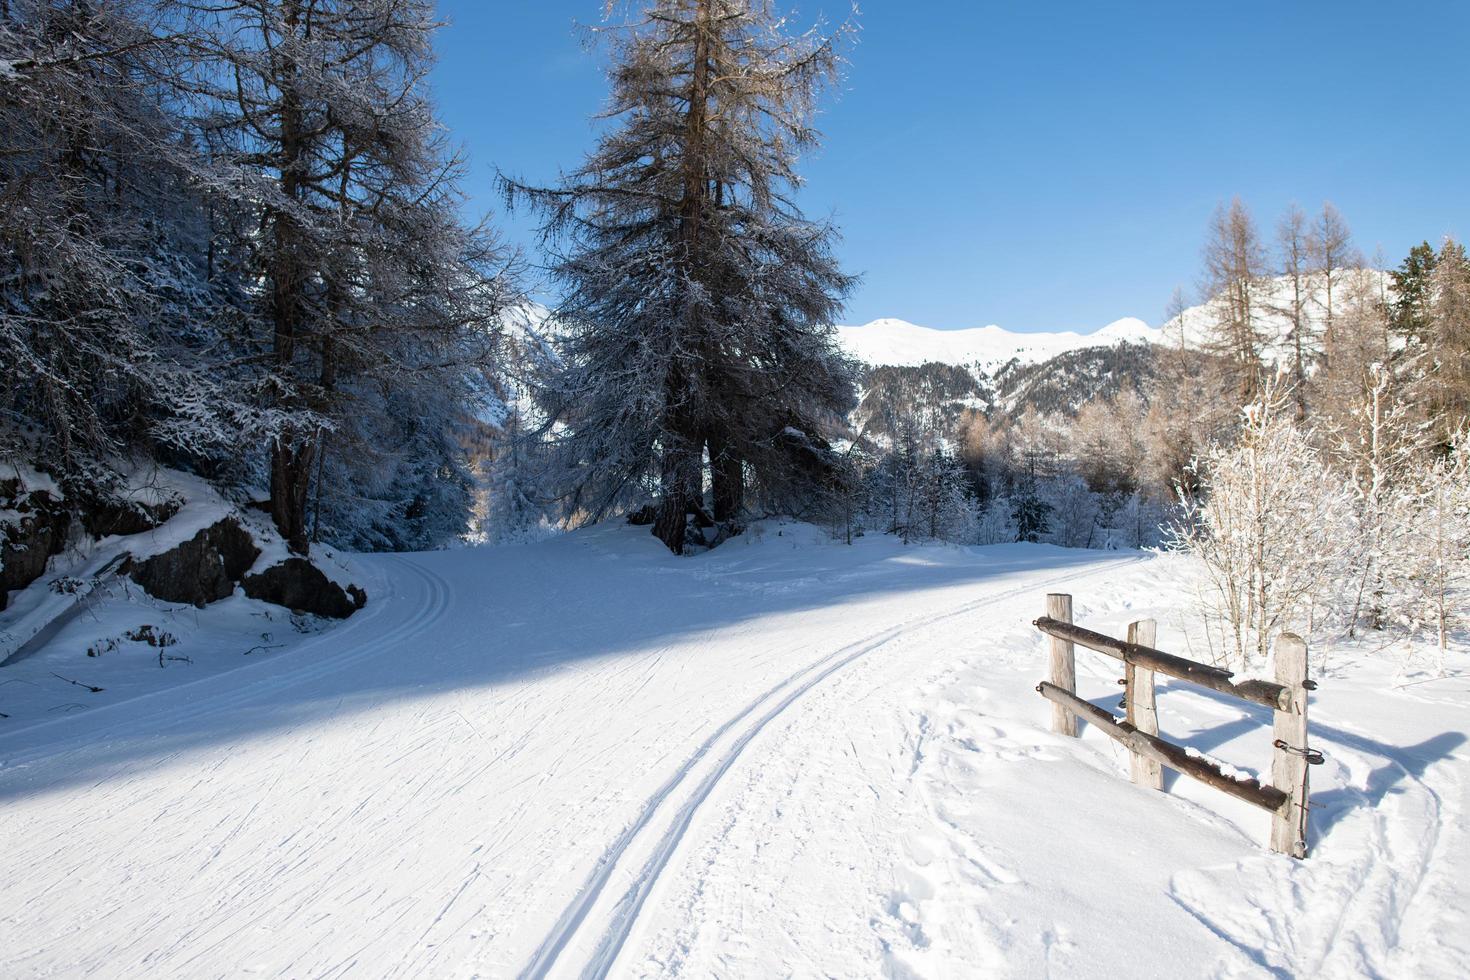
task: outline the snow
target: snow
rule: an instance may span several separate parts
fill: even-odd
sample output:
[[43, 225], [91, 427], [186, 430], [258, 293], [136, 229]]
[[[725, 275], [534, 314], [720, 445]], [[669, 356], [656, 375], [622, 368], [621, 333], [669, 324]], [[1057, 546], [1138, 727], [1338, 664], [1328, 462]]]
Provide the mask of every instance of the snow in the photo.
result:
[[[1314, 769], [1313, 856], [1303, 863], [1265, 852], [1266, 816], [1209, 788], [1170, 776], [1162, 795], [1129, 784], [1126, 753], [1096, 730], [1075, 741], [1049, 732], [1050, 706], [1032, 690], [1045, 671], [1045, 639], [1030, 626], [1050, 590], [1073, 593], [1079, 623], [1117, 635], [1134, 618], [1158, 618], [1161, 648], [1198, 658], [1180, 558], [1029, 546], [907, 547], [877, 535], [844, 547], [809, 525], [768, 522], [698, 558], [672, 558], [643, 528], [599, 527], [528, 545], [355, 558], [376, 598], [340, 627], [304, 634], [275, 623], [285, 647], [244, 656], [237, 641], [253, 613], [241, 596], [198, 613], [202, 627], [175, 647], [196, 660], [159, 670], [154, 649], [84, 657], [89, 622], [79, 619], [43, 653], [1, 670], [0, 791], [0, 975], [547, 976], [989, 975], [1456, 976], [1470, 972], [1470, 941], [1459, 918], [1470, 891], [1465, 818], [1470, 674], [1405, 676], [1392, 658], [1351, 650], [1315, 651], [1312, 743], [1328, 760]], [[1204, 690], [1164, 681], [1158, 693], [1163, 733], [1244, 772], [1269, 761], [1269, 713]], [[1113, 709], [1118, 663], [1079, 651], [1079, 694]], [[107, 688], [95, 695], [48, 677], [50, 670]]]
[[[882, 318], [861, 326], [838, 326], [839, 343], [857, 360], [872, 365], [915, 366], [933, 362], [992, 370], [1014, 359], [1024, 364], [1040, 363], [1063, 353], [1095, 347], [1110, 347], [1122, 342], [1177, 345], [1181, 338], [1188, 347], [1204, 346], [1211, 325], [1218, 317], [1218, 298], [1185, 309], [1179, 317], [1155, 328], [1134, 317], [1119, 319], [1089, 333], [1071, 332], [1014, 332], [995, 325], [967, 329], [943, 330], [916, 325], [900, 319]], [[1291, 280], [1285, 276], [1265, 279], [1251, 287], [1257, 326], [1267, 338], [1265, 356], [1274, 362], [1287, 360], [1291, 321], [1285, 312], [1292, 296]], [[1334, 301], [1341, 307], [1346, 301], [1354, 277], [1366, 277], [1358, 286], [1376, 293], [1391, 293], [1387, 274], [1372, 270], [1344, 270], [1336, 281]], [[1306, 322], [1311, 330], [1319, 334], [1325, 327], [1326, 287], [1314, 281], [1304, 292]]]
[[879, 365], [916, 366], [931, 362], [992, 368], [1016, 359], [1023, 363], [1039, 363], [1066, 352], [1092, 347], [1107, 347], [1122, 342], [1158, 342], [1160, 332], [1134, 317], [1118, 320], [1090, 334], [1070, 332], [1017, 333], [992, 325], [972, 329], [938, 330], [891, 318], [875, 320], [863, 326], [838, 327], [839, 341], [850, 354], [865, 363]]
[[63, 501], [64, 494], [59, 485], [53, 478], [13, 458], [7, 458], [0, 465], [0, 481], [17, 481], [19, 486], [19, 496], [35, 493], [46, 493], [53, 501]]
[[[139, 588], [114, 576], [125, 555], [141, 561], [172, 549], [229, 516], [242, 523], [261, 551], [247, 574], [258, 574], [291, 556], [287, 547], [266, 515], [234, 506], [202, 478], [162, 467], [132, 472], [129, 485], [118, 492], [121, 498], [150, 504], [181, 503], [175, 514], [158, 527], [138, 534], [78, 539], [48, 563], [47, 574], [13, 596], [0, 620], [0, 667], [11, 657], [24, 657], [27, 649], [45, 641], [52, 651], [68, 646], [68, 636], [76, 638], [70, 649], [84, 651], [96, 640], [104, 643], [141, 624], [138, 616], [174, 623], [168, 628], [183, 638], [199, 633], [194, 644], [207, 664], [222, 643], [230, 649], [240, 645], [240, 638], [259, 635], [258, 621], [285, 622], [292, 618], [285, 610], [245, 599], [242, 594], [202, 612], [147, 601]], [[320, 544], [312, 550], [313, 562], [327, 578], [345, 589], [349, 585], [364, 586], [364, 572], [352, 558]], [[81, 626], [65, 629], [55, 640], [36, 639], [44, 632], [53, 631], [78, 615], [85, 617]], [[46, 488], [45, 477], [30, 471], [21, 475], [31, 490]], [[0, 690], [0, 712], [8, 712], [6, 695]], [[186, 631], [178, 624], [181, 614], [194, 625]], [[98, 665], [88, 661], [87, 668], [94, 671]], [[105, 623], [112, 632], [99, 631]]]

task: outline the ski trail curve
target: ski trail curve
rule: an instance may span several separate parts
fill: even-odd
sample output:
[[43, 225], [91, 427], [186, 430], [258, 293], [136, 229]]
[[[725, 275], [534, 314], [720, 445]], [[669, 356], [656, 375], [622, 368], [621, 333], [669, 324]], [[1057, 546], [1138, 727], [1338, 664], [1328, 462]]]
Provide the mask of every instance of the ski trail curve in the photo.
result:
[[1047, 577], [994, 593], [943, 612], [919, 617], [847, 645], [793, 672], [762, 693], [711, 733], [645, 803], [637, 818], [604, 852], [584, 885], [518, 976], [524, 980], [543, 980], [578, 934], [614, 874], [622, 858], [650, 826], [658, 812], [723, 738], [774, 698], [777, 702], [734, 739], [678, 808], [669, 827], [653, 843], [653, 852], [614, 908], [612, 918], [580, 976], [600, 978], [607, 976], [636, 924], [640, 911], [691, 825], [699, 806], [709, 797], [752, 740], [801, 697], [833, 674], [904, 634], [968, 614], [1028, 592], [1086, 578], [1150, 559], [1144, 554], [1108, 566]]
[[[142, 732], [155, 734], [218, 712], [245, 707], [274, 697], [278, 692], [319, 679], [365, 659], [390, 651], [400, 642], [442, 621], [451, 604], [451, 591], [447, 580], [407, 558], [396, 556], [385, 560], [408, 572], [419, 588], [412, 609], [398, 610], [391, 605], [402, 594], [398, 588], [378, 598], [379, 608], [363, 618], [323, 632], [280, 657], [96, 708], [90, 724], [77, 728], [58, 741], [41, 744], [30, 750], [6, 753], [0, 748], [0, 770], [15, 770], [95, 743], [100, 738], [112, 739]], [[54, 719], [6, 733], [19, 740], [47, 727], [65, 725], [66, 719]], [[375, 627], [386, 616], [392, 624], [357, 646], [342, 641]], [[343, 647], [328, 655], [312, 656], [317, 647], [336, 645]], [[161, 711], [139, 710], [140, 703], [160, 701]]]

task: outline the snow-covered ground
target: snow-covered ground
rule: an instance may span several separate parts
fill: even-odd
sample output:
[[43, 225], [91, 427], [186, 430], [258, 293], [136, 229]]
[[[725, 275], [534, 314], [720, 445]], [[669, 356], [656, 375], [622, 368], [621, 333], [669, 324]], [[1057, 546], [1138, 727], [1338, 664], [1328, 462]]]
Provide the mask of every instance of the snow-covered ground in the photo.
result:
[[[1392, 655], [1329, 657], [1317, 666], [1312, 741], [1328, 758], [1314, 773], [1314, 855], [1305, 863], [1265, 853], [1266, 816], [1182, 778], [1160, 795], [1130, 785], [1124, 752], [1093, 730], [1072, 741], [1048, 732], [1050, 706], [1032, 690], [1044, 673], [1045, 643], [1030, 625], [1049, 590], [1074, 593], [1079, 622], [1114, 633], [1141, 616], [1158, 617], [1163, 648], [1189, 654], [1183, 559], [1020, 545], [987, 548], [909, 547], [875, 536], [844, 547], [808, 526], [767, 524], [699, 558], [672, 558], [642, 529], [610, 526], [525, 546], [357, 559], [373, 600], [343, 625], [246, 656], [235, 646], [161, 669], [137, 659], [138, 680], [96, 694], [46, 686], [47, 673], [85, 672], [80, 620], [46, 653], [1, 670], [0, 710], [15, 710], [0, 734], [0, 975], [144, 976], [729, 976], [1464, 976], [1470, 973], [1467, 723], [1470, 674], [1405, 675]], [[1168, 682], [1160, 688], [1162, 730], [1246, 771], [1268, 766], [1266, 712]], [[1079, 652], [1079, 693], [1111, 709], [1119, 698], [1117, 663]], [[220, 643], [204, 630], [177, 648]], [[52, 715], [47, 699], [84, 705]]]

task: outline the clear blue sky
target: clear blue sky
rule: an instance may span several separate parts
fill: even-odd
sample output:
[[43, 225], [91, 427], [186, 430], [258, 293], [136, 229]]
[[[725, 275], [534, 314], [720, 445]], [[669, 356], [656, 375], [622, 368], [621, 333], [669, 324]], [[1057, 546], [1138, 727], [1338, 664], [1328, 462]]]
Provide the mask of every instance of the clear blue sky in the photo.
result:
[[[1091, 329], [1130, 314], [1157, 324], [1173, 287], [1195, 288], [1203, 230], [1216, 203], [1239, 193], [1268, 235], [1288, 201], [1310, 210], [1329, 198], [1342, 210], [1365, 254], [1380, 246], [1393, 265], [1419, 240], [1470, 234], [1470, 0], [1371, 3], [1360, 0], [1227, 0], [1011, 2], [984, 0], [865, 0], [846, 78], [823, 106], [825, 147], [804, 165], [803, 205], [812, 216], [833, 215], [845, 236], [839, 252], [847, 268], [865, 277], [842, 319], [854, 324], [889, 315], [944, 329], [996, 323], [1016, 330]], [[598, 24], [602, 0], [440, 0], [449, 26], [439, 34], [435, 92], [452, 137], [470, 152], [473, 203], [539, 262], [529, 217], [505, 214], [492, 189], [495, 167], [532, 182], [552, 181], [592, 147], [605, 90], [600, 52], [586, 50], [573, 23]], [[832, 0], [801, 3], [802, 20], [846, 15]]]

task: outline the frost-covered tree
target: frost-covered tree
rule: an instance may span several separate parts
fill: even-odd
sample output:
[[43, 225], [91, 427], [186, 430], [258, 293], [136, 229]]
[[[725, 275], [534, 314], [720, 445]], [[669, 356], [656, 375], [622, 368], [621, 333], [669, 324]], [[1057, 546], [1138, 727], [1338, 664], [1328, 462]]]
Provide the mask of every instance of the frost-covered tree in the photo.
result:
[[1466, 434], [1462, 431], [1453, 441], [1450, 450], [1416, 467], [1408, 484], [1395, 498], [1388, 532], [1385, 579], [1398, 608], [1400, 618], [1411, 630], [1428, 632], [1435, 636], [1442, 662], [1448, 646], [1450, 629], [1464, 622], [1462, 594], [1470, 582], [1470, 454], [1464, 449]]
[[1064, 475], [1042, 483], [1037, 494], [1044, 504], [1047, 525], [1046, 540], [1064, 547], [1089, 548], [1097, 544], [1098, 523], [1101, 516], [1101, 496], [1090, 490], [1083, 479], [1074, 475]]
[[1222, 205], [1212, 217], [1204, 252], [1205, 292], [1215, 297], [1212, 322], [1209, 326], [1209, 347], [1227, 365], [1240, 405], [1252, 403], [1259, 393], [1262, 376], [1262, 357], [1265, 339], [1254, 290], [1265, 273], [1266, 255], [1250, 212], [1239, 198], [1234, 198], [1228, 207]]
[[164, 29], [149, 3], [124, 1], [9, 0], [0, 12], [0, 247], [0, 451], [28, 457], [87, 493], [105, 491], [116, 462], [135, 453], [174, 453], [192, 457], [235, 450], [240, 436], [269, 424], [226, 371], [221, 339], [234, 327], [229, 312], [239, 284], [213, 277], [208, 262], [207, 197], [195, 181], [199, 162], [196, 145], [180, 131], [176, 83], [182, 62], [178, 37]]
[[1197, 461], [1202, 499], [1182, 497], [1182, 517], [1173, 529], [1173, 545], [1200, 558], [1206, 577], [1201, 599], [1224, 647], [1224, 659], [1244, 668], [1264, 663], [1276, 634], [1288, 629], [1307, 637], [1318, 626], [1317, 607], [1327, 605], [1340, 587], [1347, 544], [1343, 530], [1349, 525], [1351, 501], [1342, 481], [1325, 464], [1307, 432], [1296, 425], [1279, 390], [1272, 384], [1245, 410], [1238, 444], [1215, 444]]
[[1323, 317], [1323, 335], [1330, 338], [1334, 329], [1339, 308], [1334, 300], [1338, 297], [1341, 280], [1363, 264], [1363, 256], [1353, 247], [1351, 233], [1346, 221], [1336, 207], [1329, 201], [1324, 203], [1308, 232], [1308, 256], [1311, 268], [1322, 289], [1313, 297], [1321, 306]]
[[[472, 398], [506, 291], [493, 244], [481, 230], [458, 223], [460, 161], [446, 149], [426, 92], [435, 16], [429, 0], [231, 0], [201, 5], [178, 0], [168, 6], [187, 27], [200, 67], [192, 83], [203, 104], [196, 120], [216, 171], [214, 182], [238, 211], [215, 227], [255, 287], [248, 309], [253, 330], [241, 339], [240, 361], [252, 369], [257, 396], [280, 420], [269, 441], [267, 471], [272, 519], [295, 552], [309, 548], [311, 491], [325, 437], [350, 450], [384, 429], [386, 420], [357, 414], [399, 403], [447, 405], [445, 391]], [[418, 420], [396, 445], [416, 457], [413, 468], [428, 473], [447, 443], [424, 434], [452, 413]], [[422, 474], [408, 483], [423, 487]]]
[[611, 128], [582, 166], [548, 190], [505, 181], [509, 200], [527, 202], [542, 213], [564, 298], [558, 309], [565, 369], [539, 392], [562, 462], [564, 508], [596, 519], [656, 491], [660, 500], [653, 532], [676, 554], [684, 551], [689, 514], [705, 519], [703, 470], [709, 468], [715, 521], [733, 522], [753, 495], [775, 509], [829, 490], [844, 472], [828, 438], [854, 402], [853, 372], [839, 352], [830, 326], [852, 281], [834, 262], [831, 227], [805, 219], [794, 203], [798, 156], [818, 141], [811, 120], [818, 92], [838, 71], [837, 37], [790, 33], [770, 0], [653, 0], [625, 24], [605, 32], [611, 40]]

